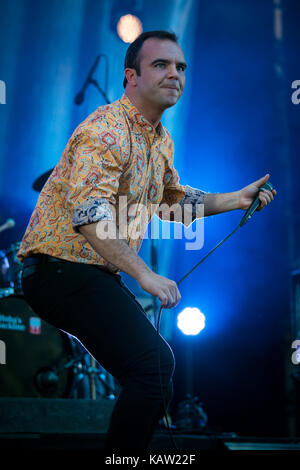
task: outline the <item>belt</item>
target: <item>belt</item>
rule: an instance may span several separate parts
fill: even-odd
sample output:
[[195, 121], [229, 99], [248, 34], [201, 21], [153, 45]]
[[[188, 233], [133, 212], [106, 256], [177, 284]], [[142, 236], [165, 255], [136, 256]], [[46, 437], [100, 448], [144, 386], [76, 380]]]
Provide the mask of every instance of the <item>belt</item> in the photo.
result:
[[69, 261], [58, 258], [53, 257], [49, 255], [40, 253], [38, 254], [33, 254], [28, 257], [27, 256], [24, 260], [23, 266], [24, 264], [24, 269], [27, 267], [35, 265], [45, 264], [50, 262], [63, 263], [69, 263], [67, 262]]
[[[50, 262], [61, 263], [73, 263], [70, 261], [59, 258], [54, 257], [46, 254], [39, 253], [37, 254], [32, 254], [24, 259], [23, 266], [23, 270], [31, 266], [46, 264]], [[109, 270], [105, 266], [97, 265], [92, 265], [92, 264], [88, 266], [93, 266], [93, 267], [110, 274], [114, 274], [115, 275], [117, 273], [114, 273]], [[87, 266], [86, 263], [85, 266]]]

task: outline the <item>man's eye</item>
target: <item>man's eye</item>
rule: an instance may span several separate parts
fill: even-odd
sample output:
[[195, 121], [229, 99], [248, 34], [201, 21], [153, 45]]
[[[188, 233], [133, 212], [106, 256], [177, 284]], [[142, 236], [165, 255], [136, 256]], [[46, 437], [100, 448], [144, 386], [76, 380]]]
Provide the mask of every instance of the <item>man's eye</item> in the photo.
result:
[[177, 70], [179, 70], [183, 72], [185, 69], [183, 66], [179, 65], [178, 67], [177, 65]]
[[159, 63], [154, 66], [158, 67], [163, 67], [166, 65], [163, 63]]

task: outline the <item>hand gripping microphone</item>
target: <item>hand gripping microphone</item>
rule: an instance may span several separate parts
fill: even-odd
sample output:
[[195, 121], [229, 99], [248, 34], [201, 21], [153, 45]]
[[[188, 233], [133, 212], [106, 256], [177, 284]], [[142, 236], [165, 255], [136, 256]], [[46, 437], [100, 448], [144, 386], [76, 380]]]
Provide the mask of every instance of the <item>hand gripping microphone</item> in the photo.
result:
[[[257, 209], [259, 207], [260, 203], [259, 197], [257, 195], [257, 197], [253, 202], [241, 220], [240, 224], [238, 225], [241, 227], [251, 218], [253, 214]], [[259, 191], [261, 191], [265, 189], [272, 191], [273, 190], [273, 186], [272, 185], [269, 181], [267, 182], [259, 188]]]

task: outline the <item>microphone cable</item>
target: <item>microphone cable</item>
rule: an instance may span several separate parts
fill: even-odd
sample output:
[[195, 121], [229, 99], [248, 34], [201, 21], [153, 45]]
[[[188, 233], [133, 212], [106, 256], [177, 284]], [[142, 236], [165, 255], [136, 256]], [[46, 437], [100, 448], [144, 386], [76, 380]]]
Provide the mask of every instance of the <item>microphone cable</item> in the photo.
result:
[[[249, 220], [260, 204], [258, 195], [241, 220], [238, 226], [226, 237], [220, 242], [206, 255], [186, 274], [176, 283], [178, 287], [196, 268], [197, 268], [220, 246], [227, 240], [241, 227]], [[175, 450], [179, 450], [177, 446], [170, 428], [168, 418], [167, 412], [167, 408], [163, 391], [161, 372], [160, 365], [160, 353], [159, 334], [161, 314], [164, 307], [161, 305], [159, 310], [156, 329], [157, 331], [157, 343], [158, 365], [158, 370], [160, 382], [160, 386], [162, 399], [163, 403], [164, 415], [169, 435]], [[271, 190], [274, 188], [270, 182], [267, 182], [259, 188], [259, 191], [263, 191], [266, 189]]]
[[[176, 444], [172, 433], [169, 424], [167, 413], [167, 408], [163, 391], [161, 372], [160, 365], [160, 353], [159, 334], [161, 314], [164, 307], [161, 305], [159, 310], [157, 324], [156, 328], [157, 332], [157, 342], [158, 364], [158, 369], [160, 382], [161, 394], [163, 402], [164, 414], [169, 435], [174, 447], [177, 451], [179, 450]], [[240, 228], [240, 224], [225, 238], [218, 244], [205, 256], [201, 260], [184, 276], [177, 282], [177, 286], [182, 282], [198, 267], [222, 244]]]

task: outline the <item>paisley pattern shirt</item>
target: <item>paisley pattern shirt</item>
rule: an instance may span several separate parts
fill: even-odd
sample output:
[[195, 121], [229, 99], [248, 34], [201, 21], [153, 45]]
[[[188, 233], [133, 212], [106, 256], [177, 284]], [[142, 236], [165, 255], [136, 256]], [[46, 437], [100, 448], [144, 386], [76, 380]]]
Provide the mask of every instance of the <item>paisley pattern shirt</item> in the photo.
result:
[[[104, 266], [113, 272], [117, 272], [118, 268], [107, 261], [94, 250], [77, 228], [83, 225], [116, 218], [118, 227], [122, 218], [128, 246], [138, 252], [149, 222], [161, 203], [174, 204], [190, 203], [193, 207], [203, 201], [204, 191], [180, 185], [178, 175], [173, 165], [173, 142], [168, 132], [161, 123], [155, 129], [141, 114], [124, 93], [123, 97], [111, 104], [99, 107], [77, 127], [70, 138], [62, 155], [42, 190], [24, 235], [18, 254], [19, 261], [35, 253], [42, 253], [67, 260]], [[136, 210], [128, 210], [129, 206]]]

